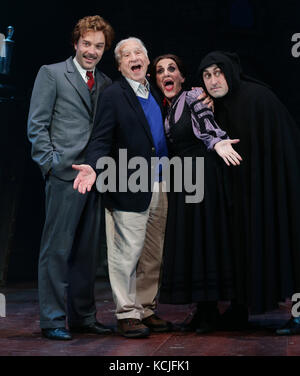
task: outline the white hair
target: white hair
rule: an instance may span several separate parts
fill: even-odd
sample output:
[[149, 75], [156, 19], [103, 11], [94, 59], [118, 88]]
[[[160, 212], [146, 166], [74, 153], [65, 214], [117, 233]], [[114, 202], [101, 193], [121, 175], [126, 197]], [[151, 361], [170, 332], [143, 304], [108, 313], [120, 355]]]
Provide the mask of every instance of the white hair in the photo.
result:
[[119, 64], [121, 57], [120, 50], [122, 45], [125, 43], [130, 41], [134, 41], [140, 44], [144, 53], [145, 53], [148, 58], [148, 53], [146, 48], [143, 42], [139, 39], [135, 37], [130, 37], [125, 39], [124, 39], [119, 42], [118, 43], [115, 48], [114, 53], [115, 59], [118, 65], [120, 65]]

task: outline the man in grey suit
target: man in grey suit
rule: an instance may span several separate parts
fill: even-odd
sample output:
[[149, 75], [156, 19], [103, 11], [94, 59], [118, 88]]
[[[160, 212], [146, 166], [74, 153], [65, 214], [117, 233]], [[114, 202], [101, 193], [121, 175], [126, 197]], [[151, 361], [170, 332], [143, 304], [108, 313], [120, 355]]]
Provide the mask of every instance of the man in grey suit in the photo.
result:
[[[64, 62], [41, 67], [36, 78], [31, 100], [28, 123], [28, 136], [32, 146], [32, 158], [39, 166], [45, 178], [46, 208], [46, 217], [41, 242], [38, 283], [39, 283], [40, 321], [43, 336], [50, 339], [63, 340], [72, 340], [71, 332], [83, 332], [101, 334], [110, 333], [109, 329], [96, 321], [96, 310], [94, 294], [94, 286], [96, 271], [96, 257], [100, 242], [101, 197], [95, 190], [84, 196], [73, 190], [73, 181], [77, 172], [71, 169], [72, 164], [83, 164], [85, 153], [91, 134], [98, 96], [112, 81], [95, 67], [105, 51], [110, 48], [114, 34], [112, 27], [101, 16], [89, 16], [79, 20], [73, 31], [72, 41], [76, 54], [74, 58], [70, 57]], [[66, 319], [68, 315], [69, 330], [66, 328]], [[67, 311], [65, 305], [65, 293], [67, 298]]]

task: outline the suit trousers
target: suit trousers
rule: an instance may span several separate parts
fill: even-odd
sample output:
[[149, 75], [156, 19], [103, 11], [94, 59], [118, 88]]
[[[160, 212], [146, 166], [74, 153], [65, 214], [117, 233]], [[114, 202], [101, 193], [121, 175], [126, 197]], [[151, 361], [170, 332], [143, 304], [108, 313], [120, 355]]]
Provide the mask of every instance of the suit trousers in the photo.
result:
[[167, 196], [166, 192], [162, 192], [162, 183], [156, 183], [160, 185], [158, 192], [153, 192], [151, 202], [149, 208], [143, 212], [129, 212], [106, 209], [106, 227], [109, 276], [113, 294], [114, 301], [116, 305], [116, 315], [117, 319], [133, 318], [142, 319], [152, 315], [156, 306], [156, 297], [158, 292], [162, 260], [163, 245], [166, 222], [167, 210]]
[[[84, 195], [73, 189], [73, 181], [63, 181], [50, 174], [46, 179], [46, 217], [41, 242], [38, 276], [38, 281], [40, 312], [40, 328], [66, 327], [66, 315], [70, 326], [87, 325], [96, 321], [96, 309], [94, 295], [94, 287], [96, 274], [97, 256], [100, 251], [101, 199], [101, 195], [94, 190]], [[67, 308], [65, 303], [67, 298]]]

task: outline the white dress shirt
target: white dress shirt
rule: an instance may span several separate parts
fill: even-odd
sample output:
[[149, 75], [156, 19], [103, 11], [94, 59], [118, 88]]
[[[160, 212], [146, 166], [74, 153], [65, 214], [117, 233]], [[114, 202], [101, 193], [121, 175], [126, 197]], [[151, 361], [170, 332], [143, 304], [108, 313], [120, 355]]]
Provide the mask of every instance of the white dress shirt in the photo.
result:
[[146, 78], [145, 81], [145, 85], [142, 84], [138, 82], [125, 77], [129, 84], [132, 88], [137, 96], [142, 97], [140, 98], [148, 99], [149, 95], [150, 87], [149, 83]]
[[[86, 72], [90, 70], [87, 70], [83, 68], [82, 67], [78, 62], [76, 59], [76, 56], [75, 58], [74, 56], [73, 61], [80, 74], [86, 83], [87, 83], [89, 78], [87, 77]], [[93, 76], [95, 77], [95, 68], [91, 71], [93, 72]]]

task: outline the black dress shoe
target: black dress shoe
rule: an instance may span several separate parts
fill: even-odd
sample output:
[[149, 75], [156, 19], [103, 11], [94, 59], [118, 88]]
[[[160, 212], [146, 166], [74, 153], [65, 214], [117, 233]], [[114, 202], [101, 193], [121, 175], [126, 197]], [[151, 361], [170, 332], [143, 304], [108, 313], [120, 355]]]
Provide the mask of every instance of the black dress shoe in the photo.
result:
[[291, 335], [300, 334], [300, 318], [290, 318], [282, 327], [276, 330], [276, 334], [279, 335]]
[[202, 304], [202, 308], [198, 308], [198, 310], [204, 308], [204, 311], [200, 315], [200, 319], [198, 322], [196, 329], [196, 334], [200, 335], [209, 333], [213, 332], [217, 330], [217, 325], [220, 315], [216, 302], [212, 302], [207, 305], [206, 304]]
[[[197, 309], [190, 320], [190, 315], [181, 325], [180, 323], [180, 330], [184, 332], [187, 332], [196, 331], [197, 328], [201, 319], [200, 314], [198, 310]], [[188, 321], [189, 319], [189, 322], [186, 321]]]
[[219, 317], [218, 324], [218, 330], [233, 331], [239, 331], [247, 329], [250, 329], [248, 308], [244, 305], [235, 303], [230, 305], [226, 311]]
[[110, 328], [106, 327], [102, 324], [98, 322], [95, 322], [88, 325], [76, 327], [70, 327], [71, 332], [79, 333], [83, 333], [102, 334], [108, 334], [112, 333], [112, 330]]
[[219, 317], [219, 313], [216, 302], [203, 302], [197, 304], [197, 309], [191, 320], [188, 324], [183, 325], [181, 329], [183, 331], [195, 331], [198, 335], [209, 333], [215, 331], [217, 328], [217, 324]]
[[216, 331], [217, 328], [215, 322], [203, 321], [202, 323], [201, 321], [196, 329], [196, 334], [200, 335], [210, 333]]
[[46, 329], [42, 329], [42, 335], [47, 338], [53, 340], [71, 340], [72, 338], [71, 334], [70, 333], [67, 329], [63, 328], [48, 328]]

